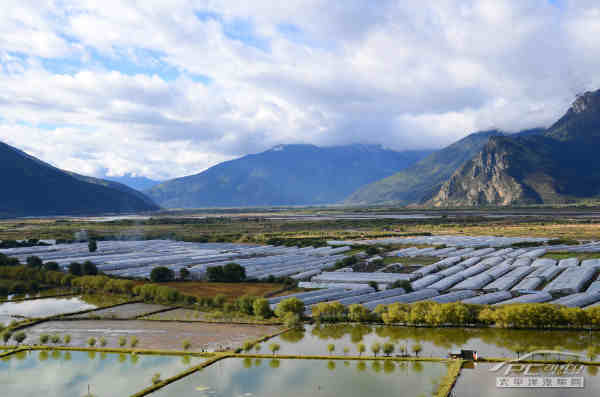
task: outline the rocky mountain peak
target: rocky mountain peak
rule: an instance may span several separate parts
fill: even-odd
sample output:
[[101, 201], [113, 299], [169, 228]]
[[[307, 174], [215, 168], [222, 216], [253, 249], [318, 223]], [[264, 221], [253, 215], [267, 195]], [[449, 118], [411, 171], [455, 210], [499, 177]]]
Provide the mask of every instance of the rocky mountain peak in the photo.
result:
[[595, 91], [588, 91], [582, 94], [578, 94], [576, 99], [573, 103], [570, 109], [573, 113], [577, 114], [582, 113], [589, 110], [594, 111], [600, 110], [600, 90]]

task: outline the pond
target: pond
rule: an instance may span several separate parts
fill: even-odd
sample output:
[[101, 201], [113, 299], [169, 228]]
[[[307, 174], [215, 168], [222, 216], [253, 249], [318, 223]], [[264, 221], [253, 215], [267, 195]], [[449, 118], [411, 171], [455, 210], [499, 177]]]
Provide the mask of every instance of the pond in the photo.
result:
[[267, 353], [270, 343], [278, 343], [281, 347], [279, 354], [328, 355], [328, 344], [334, 344], [336, 354], [343, 354], [345, 348], [349, 349], [348, 354], [356, 355], [358, 343], [364, 343], [368, 352], [374, 342], [382, 343], [391, 342], [396, 346], [396, 354], [402, 346], [406, 346], [411, 352], [413, 346], [418, 344], [422, 346], [421, 356], [446, 357], [450, 351], [462, 348], [477, 350], [481, 357], [514, 357], [519, 353], [540, 349], [549, 349], [585, 353], [590, 346], [597, 346], [600, 342], [600, 334], [596, 332], [524, 330], [455, 328], [423, 328], [392, 326], [376, 326], [352, 324], [342, 325], [309, 325], [304, 327], [304, 331], [293, 330], [271, 340], [262, 346], [261, 351]]
[[151, 385], [153, 375], [160, 372], [162, 379], [173, 376], [191, 366], [200, 364], [204, 359], [179, 356], [138, 355], [69, 351], [33, 351], [14, 354], [0, 360], [0, 384], [2, 395], [25, 397], [41, 396], [50, 397], [63, 397], [68, 396], [81, 397], [87, 394], [89, 384], [92, 395], [98, 397], [128, 396]]
[[43, 317], [55, 315], [63, 313], [68, 313], [97, 308], [99, 306], [90, 303], [82, 297], [66, 297], [64, 298], [45, 298], [16, 302], [5, 302], [0, 304], [0, 323], [8, 324], [13, 320], [19, 320], [19, 317], [31, 318], [36, 317]]
[[223, 397], [244, 396], [277, 397], [286, 396], [291, 397], [338, 396], [351, 397], [374, 396], [431, 396], [436, 389], [438, 382], [447, 374], [447, 367], [445, 363], [374, 361], [346, 361], [274, 359], [230, 359], [217, 362], [206, 368], [169, 385], [150, 395], [154, 397], [188, 396], [201, 397]]
[[[479, 397], [483, 396], [490, 397], [536, 397], [540, 396], [549, 397], [565, 397], [569, 396], [594, 397], [600, 395], [600, 377], [598, 374], [598, 367], [584, 367], [582, 372], [572, 377], [583, 377], [583, 387], [579, 388], [551, 387], [553, 388], [527, 387], [528, 388], [521, 387], [517, 388], [497, 387], [496, 383], [498, 378], [512, 377], [513, 373], [506, 374], [506, 366], [495, 372], [490, 371], [495, 366], [491, 364], [483, 364], [479, 363], [472, 368], [463, 368], [453, 391], [456, 396], [465, 397]], [[546, 372], [528, 376], [516, 376], [529, 384], [529, 377], [538, 378], [542, 375], [547, 378], [550, 377], [555, 377], [555, 374]], [[570, 384], [571, 376], [563, 377]]]

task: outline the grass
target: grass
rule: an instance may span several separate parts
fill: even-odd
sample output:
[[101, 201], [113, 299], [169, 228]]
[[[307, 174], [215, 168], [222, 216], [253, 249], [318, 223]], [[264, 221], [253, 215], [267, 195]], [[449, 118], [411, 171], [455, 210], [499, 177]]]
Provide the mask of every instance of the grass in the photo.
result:
[[441, 381], [433, 397], [445, 397], [449, 396], [455, 383], [458, 378], [460, 374], [461, 369], [464, 362], [463, 360], [457, 360], [448, 364], [448, 371], [445, 377]]
[[274, 292], [282, 289], [284, 284], [266, 283], [222, 283], [194, 281], [187, 282], [178, 282], [160, 283], [164, 285], [177, 289], [179, 292], [199, 298], [204, 297], [213, 297], [219, 294], [224, 295], [228, 301], [232, 301], [244, 295], [248, 295], [261, 297], [268, 293]]

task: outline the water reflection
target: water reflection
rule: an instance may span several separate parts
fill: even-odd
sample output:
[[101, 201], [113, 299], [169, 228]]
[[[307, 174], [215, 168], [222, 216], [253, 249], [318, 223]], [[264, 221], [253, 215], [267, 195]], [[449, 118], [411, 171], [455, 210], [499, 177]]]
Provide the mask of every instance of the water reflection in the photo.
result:
[[513, 358], [534, 350], [560, 350], [584, 353], [591, 357], [600, 352], [590, 348], [600, 344], [600, 334], [576, 331], [513, 330], [489, 328], [485, 329], [457, 328], [422, 328], [391, 326], [375, 326], [355, 324], [333, 325], [306, 325], [304, 330], [293, 330], [270, 341], [281, 345], [280, 354], [329, 355], [329, 345], [333, 345], [337, 353], [341, 352], [345, 355], [361, 355], [360, 345], [363, 344], [370, 355], [373, 343], [394, 343], [396, 355], [414, 355], [414, 347], [423, 347], [418, 355], [427, 357], [431, 356], [444, 357], [452, 350], [467, 348], [477, 350], [480, 356]]
[[98, 305], [89, 302], [88, 297], [83, 297], [56, 298], [44, 298], [33, 300], [17, 302], [8, 302], [0, 303], [0, 322], [8, 323], [13, 320], [22, 320], [22, 317], [30, 318], [37, 317], [44, 317], [64, 313], [68, 313], [96, 308]]
[[[374, 395], [385, 396], [406, 396], [431, 395], [435, 390], [436, 384], [447, 373], [445, 364], [424, 362], [415, 367], [406, 362], [378, 361], [360, 361], [277, 359], [258, 361], [231, 358], [220, 361], [218, 365], [213, 365], [169, 385], [153, 394], [153, 397], [188, 396], [220, 397], [241, 396], [277, 396], [300, 397], [319, 395], [353, 397]], [[406, 371], [400, 376], [396, 376], [402, 363]]]
[[20, 352], [3, 358], [0, 362], [0, 373], [1, 395], [6, 396], [32, 397], [42, 395], [46, 397], [81, 396], [87, 392], [87, 384], [91, 385], [92, 394], [99, 397], [130, 395], [150, 385], [152, 376], [156, 373], [160, 373], [163, 379], [175, 375], [190, 366], [199, 364], [204, 359], [188, 357], [185, 361], [178, 357], [147, 355], [131, 355], [131, 360], [127, 359], [127, 355], [123, 354], [70, 351], [35, 351], [31, 352]]

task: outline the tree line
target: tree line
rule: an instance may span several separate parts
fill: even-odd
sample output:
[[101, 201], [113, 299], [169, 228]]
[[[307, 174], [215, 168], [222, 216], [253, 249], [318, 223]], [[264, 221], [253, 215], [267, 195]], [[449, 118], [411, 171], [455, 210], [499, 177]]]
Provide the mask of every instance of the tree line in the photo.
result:
[[337, 302], [325, 302], [317, 304], [312, 307], [312, 317], [319, 322], [339, 323], [344, 322], [368, 322], [417, 326], [495, 326], [501, 328], [575, 328], [579, 329], [600, 328], [600, 307], [582, 308], [573, 308], [545, 303], [521, 304], [514, 304], [498, 306], [480, 305], [470, 305], [459, 302], [453, 303], [438, 303], [430, 301], [425, 301], [409, 304], [395, 303], [388, 305], [381, 305], [372, 311], [359, 304], [345, 306]]

